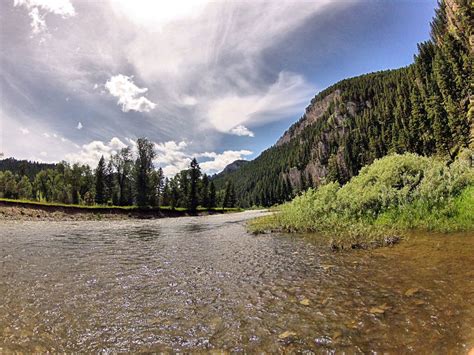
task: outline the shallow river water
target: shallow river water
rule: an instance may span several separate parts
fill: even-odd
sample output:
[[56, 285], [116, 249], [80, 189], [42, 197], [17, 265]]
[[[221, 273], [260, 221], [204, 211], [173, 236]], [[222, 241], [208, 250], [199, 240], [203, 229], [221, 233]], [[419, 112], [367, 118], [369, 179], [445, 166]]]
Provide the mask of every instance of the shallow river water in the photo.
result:
[[317, 236], [257, 235], [246, 234], [245, 221], [260, 212], [245, 212], [236, 214], [171, 219], [81, 222], [0, 222], [0, 352], [18, 351], [29, 352], [59, 351], [106, 352], [143, 351], [204, 351], [208, 350], [289, 352], [298, 351], [329, 352], [333, 351], [364, 352], [467, 353], [474, 345], [474, 238], [472, 234], [413, 236], [394, 247], [369, 251], [333, 252]]

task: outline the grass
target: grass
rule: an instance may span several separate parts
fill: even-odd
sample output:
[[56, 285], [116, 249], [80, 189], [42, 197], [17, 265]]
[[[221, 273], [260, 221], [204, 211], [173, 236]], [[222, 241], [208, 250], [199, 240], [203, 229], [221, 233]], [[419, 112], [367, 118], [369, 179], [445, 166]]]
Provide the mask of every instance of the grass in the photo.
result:
[[342, 186], [336, 183], [329, 183], [316, 189], [310, 189], [290, 202], [279, 207], [279, 211], [270, 216], [261, 217], [249, 223], [249, 230], [255, 233], [261, 233], [266, 231], [311, 232], [329, 238], [334, 246], [364, 247], [370, 245], [390, 244], [407, 231], [412, 229], [444, 232], [467, 231], [474, 230], [474, 170], [472, 166], [473, 151], [467, 150], [454, 162], [448, 166], [443, 160], [410, 154], [387, 156], [362, 169], [358, 175]]
[[88, 210], [108, 208], [112, 209], [133, 210], [137, 209], [137, 206], [120, 206], [98, 205], [91, 205], [67, 204], [55, 202], [38, 201], [32, 200], [14, 199], [4, 198], [0, 198], [0, 201], [20, 204], [31, 205], [43, 206], [62, 207], [69, 208], [73, 207], [74, 208], [78, 208]]
[[383, 227], [394, 225], [403, 230], [414, 229], [430, 231], [447, 232], [474, 230], [474, 186], [470, 186], [466, 188], [457, 196], [436, 207], [432, 208], [427, 204], [419, 201], [409, 205], [389, 210], [379, 216], [375, 221], [374, 225]]
[[[28, 205], [57, 207], [82, 209], [86, 211], [101, 210], [108, 209], [112, 210], [135, 211], [145, 210], [168, 211], [173, 211], [171, 207], [172, 206], [149, 207], [127, 206], [103, 205], [95, 205], [87, 206], [89, 205], [67, 204], [54, 202], [38, 201], [15, 199], [4, 198], [0, 198], [0, 202], [4, 202], [17, 204], [24, 205], [24, 207], [28, 207]], [[211, 211], [228, 213], [229, 212], [239, 212], [243, 210], [239, 208], [213, 208], [209, 209], [202, 207], [198, 207], [197, 212], [204, 212]], [[187, 208], [180, 207], [176, 207], [174, 210], [180, 212], [188, 212]]]

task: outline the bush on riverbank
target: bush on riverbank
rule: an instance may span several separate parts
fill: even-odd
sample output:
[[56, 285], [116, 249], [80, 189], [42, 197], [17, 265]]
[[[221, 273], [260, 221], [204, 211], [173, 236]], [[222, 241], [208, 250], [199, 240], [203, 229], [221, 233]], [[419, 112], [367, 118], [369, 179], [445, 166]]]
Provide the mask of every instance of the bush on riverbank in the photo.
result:
[[250, 229], [255, 232], [271, 229], [293, 232], [316, 232], [339, 239], [355, 241], [362, 240], [370, 240], [393, 235], [398, 235], [404, 230], [413, 228], [438, 231], [474, 230], [474, 183], [473, 152], [467, 149], [450, 165], [439, 159], [431, 157], [424, 157], [409, 153], [401, 155], [396, 154], [382, 158], [363, 168], [358, 175], [341, 187], [336, 183], [329, 183], [316, 189], [310, 189], [289, 203], [280, 206], [279, 211], [273, 215], [251, 222]]

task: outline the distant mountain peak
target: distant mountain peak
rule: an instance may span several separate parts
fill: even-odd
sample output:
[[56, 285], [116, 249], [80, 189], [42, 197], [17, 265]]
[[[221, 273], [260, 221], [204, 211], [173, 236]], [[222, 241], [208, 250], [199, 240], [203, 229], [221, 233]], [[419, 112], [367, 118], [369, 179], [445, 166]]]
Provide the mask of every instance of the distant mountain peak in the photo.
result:
[[229, 164], [225, 167], [221, 173], [225, 173], [224, 174], [233, 172], [241, 168], [241, 167], [250, 162], [247, 160], [239, 159]]

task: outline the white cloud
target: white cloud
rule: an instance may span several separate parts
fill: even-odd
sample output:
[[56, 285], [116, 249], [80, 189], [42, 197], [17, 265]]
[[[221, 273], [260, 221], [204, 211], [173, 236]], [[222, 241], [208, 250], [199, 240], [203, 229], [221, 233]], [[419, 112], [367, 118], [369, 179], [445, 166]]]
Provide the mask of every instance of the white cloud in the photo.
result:
[[221, 171], [228, 165], [234, 161], [244, 159], [244, 157], [252, 154], [252, 152], [248, 150], [240, 150], [238, 151], [228, 150], [221, 153], [213, 153], [215, 152], [208, 153], [208, 152], [200, 154], [199, 156], [204, 157], [212, 158], [212, 160], [205, 161], [200, 163], [199, 164], [202, 170], [209, 174], [213, 174]]
[[154, 163], [162, 167], [165, 175], [169, 177], [173, 176], [180, 171], [187, 168], [192, 159], [184, 151], [187, 147], [187, 143], [183, 141], [177, 143], [174, 141], [169, 141], [164, 143], [155, 143], [155, 150], [157, 155]]
[[228, 164], [252, 154], [252, 152], [248, 150], [240, 150], [238, 151], [228, 150], [221, 153], [211, 152], [195, 153], [185, 152], [188, 146], [186, 142], [182, 141], [178, 143], [174, 141], [169, 141], [164, 143], [155, 143], [155, 150], [157, 154], [155, 161], [155, 165], [162, 167], [165, 176], [171, 177], [180, 171], [188, 168], [192, 158], [203, 158], [204, 160], [199, 163], [202, 171], [208, 174], [214, 174], [224, 169]]
[[24, 135], [26, 135], [30, 133], [30, 131], [26, 128], [21, 127], [20, 129], [19, 127], [20, 132]]
[[76, 12], [70, 0], [14, 0], [14, 6], [23, 6], [29, 9], [34, 8], [38, 8], [45, 11], [58, 15], [65, 17], [75, 16]]
[[239, 136], [245, 136], [254, 137], [254, 133], [251, 131], [246, 127], [242, 125], [238, 125], [230, 130], [229, 133]]
[[114, 151], [118, 151], [127, 146], [126, 144], [122, 142], [119, 138], [115, 137], [113, 137], [108, 144], [110, 148]]
[[298, 112], [303, 111], [303, 106], [314, 93], [314, 89], [305, 80], [302, 76], [296, 74], [285, 72], [281, 72], [276, 82], [272, 84], [263, 92], [251, 95], [231, 95], [219, 98], [209, 103], [208, 118], [213, 127], [221, 132], [232, 133], [236, 134], [245, 132], [242, 128], [244, 123], [250, 123], [257, 125], [285, 118]]
[[83, 127], [82, 123], [80, 122], [79, 121], [76, 127], [76, 129], [81, 130]]
[[168, 23], [186, 18], [198, 16], [209, 1], [207, 0], [182, 0], [166, 1], [144, 0], [112, 0], [113, 10], [121, 17], [126, 17], [140, 27], [144, 26], [152, 29], [156, 31], [160, 30]]
[[70, 0], [14, 0], [14, 6], [21, 6], [27, 9], [31, 20], [31, 26], [33, 34], [38, 34], [47, 31], [47, 25], [45, 19], [46, 14], [49, 13], [60, 16], [64, 18], [75, 16], [76, 14], [75, 10]]
[[140, 95], [145, 93], [149, 90], [146, 88], [140, 88], [133, 83], [132, 78], [121, 74], [113, 76], [106, 82], [105, 87], [111, 95], [118, 98], [117, 104], [122, 106], [122, 111], [125, 112], [132, 110], [140, 112], [148, 112], [156, 107], [156, 104], [152, 102], [145, 97]]
[[182, 101], [183, 105], [188, 106], [193, 106], [197, 104], [198, 102], [196, 98], [192, 96], [185, 96]]
[[45, 157], [47, 157], [48, 154], [46, 153], [48, 152], [42, 151], [40, 152], [40, 156]]
[[50, 134], [49, 134], [45, 132], [44, 131], [43, 136], [46, 138], [50, 138], [51, 137]]
[[44, 31], [46, 31], [47, 28], [46, 23], [44, 19], [44, 16], [40, 15], [38, 8], [35, 7], [30, 10], [29, 14], [31, 21], [30, 26], [31, 24], [32, 31], [34, 34], [38, 34]]
[[79, 152], [66, 154], [65, 159], [71, 163], [75, 163], [86, 164], [93, 167], [97, 164], [101, 156], [104, 156], [104, 158], [109, 159], [111, 155], [115, 154], [122, 148], [126, 147], [126, 144], [122, 142], [119, 138], [113, 137], [109, 142], [93, 141], [87, 144], [83, 144]]

